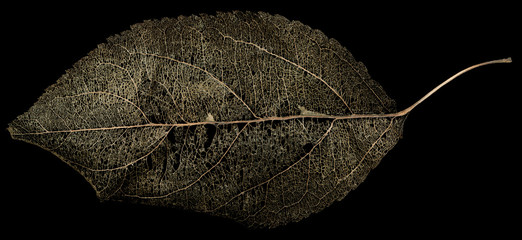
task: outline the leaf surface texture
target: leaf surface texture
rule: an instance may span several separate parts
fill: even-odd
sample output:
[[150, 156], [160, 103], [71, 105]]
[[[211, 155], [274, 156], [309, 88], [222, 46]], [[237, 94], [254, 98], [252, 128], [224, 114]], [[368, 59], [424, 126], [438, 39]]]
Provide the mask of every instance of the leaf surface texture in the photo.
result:
[[362, 63], [356, 61], [350, 53], [335, 40], [299, 22], [264, 13], [233, 12], [146, 21], [110, 38], [81, 59], [41, 96], [34, 106], [11, 123], [9, 129], [13, 137], [42, 147], [52, 152], [84, 176], [96, 191], [100, 199], [120, 200], [160, 206], [173, 206], [230, 218], [250, 226], [274, 227], [300, 220], [342, 198], [361, 183], [369, 172], [396, 143], [401, 133], [404, 117], [388, 117], [384, 114], [396, 112], [394, 102], [370, 76]]

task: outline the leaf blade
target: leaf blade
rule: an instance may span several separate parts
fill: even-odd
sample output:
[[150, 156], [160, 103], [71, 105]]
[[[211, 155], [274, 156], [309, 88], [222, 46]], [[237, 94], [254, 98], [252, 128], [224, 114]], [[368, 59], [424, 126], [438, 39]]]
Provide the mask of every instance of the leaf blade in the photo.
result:
[[[362, 64], [354, 60], [350, 53], [336, 42], [300, 23], [262, 13], [244, 13], [236, 12], [207, 16], [149, 21], [132, 26], [130, 30], [111, 38], [83, 58], [43, 95], [33, 107], [9, 125], [13, 138], [20, 139], [49, 149], [83, 175], [93, 186], [100, 198], [131, 201], [163, 206], [177, 206], [235, 219], [248, 225], [273, 227], [300, 220], [343, 197], [360, 183], [371, 169], [397, 141], [402, 125], [393, 120], [394, 103], [370, 77]], [[206, 125], [215, 126], [215, 134], [208, 133]], [[338, 177], [351, 171], [342, 181]]]

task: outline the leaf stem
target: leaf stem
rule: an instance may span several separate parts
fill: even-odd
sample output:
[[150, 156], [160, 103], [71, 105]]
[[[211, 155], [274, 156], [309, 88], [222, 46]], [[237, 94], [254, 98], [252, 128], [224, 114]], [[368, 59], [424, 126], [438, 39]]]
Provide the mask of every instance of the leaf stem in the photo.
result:
[[509, 58], [495, 60], [479, 63], [462, 70], [446, 80], [440, 84], [416, 102], [409, 107], [397, 113], [394, 115], [401, 116], [405, 115], [412, 111], [415, 107], [421, 103], [437, 91], [442, 87], [450, 82], [459, 76], [473, 69], [486, 65], [500, 63], [511, 63], [513, 59]]

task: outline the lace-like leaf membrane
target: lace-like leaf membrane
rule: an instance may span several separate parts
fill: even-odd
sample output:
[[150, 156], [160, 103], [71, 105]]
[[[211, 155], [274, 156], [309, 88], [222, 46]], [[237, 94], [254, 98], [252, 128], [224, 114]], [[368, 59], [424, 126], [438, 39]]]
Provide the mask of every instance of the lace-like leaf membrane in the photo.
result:
[[146, 21], [132, 26], [130, 30], [111, 37], [79, 61], [51, 86], [28, 111], [13, 121], [9, 126], [12, 137], [37, 145], [52, 152], [84, 176], [102, 200], [119, 200], [161, 206], [177, 207], [229, 218], [254, 227], [274, 227], [300, 220], [343, 198], [363, 181], [369, 172], [398, 141], [407, 112], [396, 113], [394, 102], [376, 81], [372, 80], [363, 64], [356, 61], [350, 53], [335, 40], [299, 22], [264, 13], [234, 12]]

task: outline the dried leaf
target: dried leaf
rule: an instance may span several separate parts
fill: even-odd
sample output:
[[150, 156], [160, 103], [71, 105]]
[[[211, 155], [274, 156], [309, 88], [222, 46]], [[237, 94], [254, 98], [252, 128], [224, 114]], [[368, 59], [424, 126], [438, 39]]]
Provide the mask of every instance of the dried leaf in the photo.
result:
[[[120, 200], [153, 205], [178, 207], [230, 218], [251, 226], [274, 227], [302, 219], [325, 208], [358, 186], [400, 138], [405, 117], [421, 100], [407, 109], [396, 113], [394, 102], [370, 76], [362, 63], [355, 61], [351, 54], [336, 41], [300, 23], [264, 13], [234, 12], [148, 21], [131, 26], [130, 30], [110, 38], [79, 61], [42, 95], [35, 105], [8, 125], [12, 137], [37, 145], [52, 152], [84, 176], [102, 200]], [[485, 63], [507, 62], [507, 59]]]

